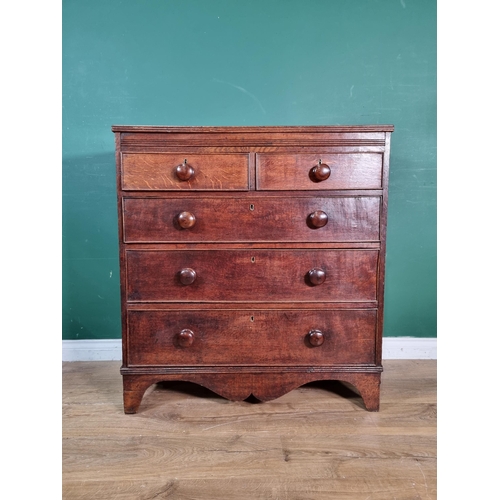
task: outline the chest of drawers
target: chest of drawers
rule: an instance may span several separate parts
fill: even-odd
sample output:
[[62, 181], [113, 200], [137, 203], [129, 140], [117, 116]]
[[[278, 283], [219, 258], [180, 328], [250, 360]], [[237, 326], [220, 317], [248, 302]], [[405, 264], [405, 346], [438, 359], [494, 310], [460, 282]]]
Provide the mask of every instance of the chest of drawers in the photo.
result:
[[274, 399], [303, 384], [318, 380], [341, 380], [356, 386], [368, 410], [379, 410], [387, 203], [391, 125], [369, 126], [275, 127], [171, 127], [113, 126], [116, 148], [123, 345], [124, 412], [136, 413], [147, 387], [160, 381], [180, 380], [198, 383], [231, 400], [243, 400], [252, 395], [262, 401]]

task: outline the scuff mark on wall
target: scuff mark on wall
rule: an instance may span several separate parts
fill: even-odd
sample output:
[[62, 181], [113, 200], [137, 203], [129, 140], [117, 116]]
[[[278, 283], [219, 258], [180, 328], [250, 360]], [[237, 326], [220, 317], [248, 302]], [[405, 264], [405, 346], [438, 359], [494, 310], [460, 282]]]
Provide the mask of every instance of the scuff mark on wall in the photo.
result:
[[260, 101], [258, 100], [256, 96], [248, 91], [242, 87], [232, 84], [233, 83], [223, 81], [213, 78], [213, 81], [220, 83], [226, 84], [235, 88], [246, 94], [252, 98], [258, 105], [263, 113], [266, 114], [266, 112]]

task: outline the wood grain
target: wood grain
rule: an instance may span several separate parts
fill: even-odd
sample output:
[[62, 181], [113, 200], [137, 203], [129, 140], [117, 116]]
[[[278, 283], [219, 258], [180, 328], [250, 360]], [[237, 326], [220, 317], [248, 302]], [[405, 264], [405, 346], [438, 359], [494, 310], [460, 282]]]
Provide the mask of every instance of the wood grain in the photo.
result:
[[[369, 250], [202, 250], [191, 251], [133, 250], [126, 251], [127, 287], [127, 299], [132, 302], [149, 301], [238, 301], [255, 302], [270, 301], [275, 302], [294, 301], [310, 302], [367, 301], [376, 299], [376, 273], [379, 251]], [[322, 268], [326, 273], [324, 284], [312, 286], [307, 276], [312, 268]], [[194, 269], [197, 277], [192, 285], [182, 285], [177, 274], [184, 268]]]
[[[187, 151], [183, 153], [146, 154], [122, 153], [122, 190], [209, 190], [213, 191], [222, 190], [247, 190], [249, 185], [248, 154], [195, 154]], [[175, 169], [186, 161], [195, 173], [187, 180], [180, 180]]]
[[63, 450], [62, 497], [66, 500], [90, 498], [98, 500], [199, 499], [283, 499], [340, 500], [436, 499], [436, 361], [386, 361], [381, 388], [381, 412], [367, 413], [357, 393], [344, 384], [332, 382], [311, 383], [270, 402], [255, 404], [246, 401], [230, 402], [199, 386], [182, 382], [169, 382], [151, 387], [143, 400], [141, 412], [136, 415], [124, 415], [122, 409], [122, 384], [118, 362], [87, 362], [63, 363]]
[[[382, 155], [374, 153], [352, 154], [334, 154], [319, 152], [315, 154], [264, 154], [260, 153], [256, 154], [257, 177], [257, 190], [315, 190], [332, 189], [336, 190], [353, 189], [382, 189]], [[331, 173], [327, 179], [322, 181], [316, 180], [312, 174], [312, 169], [317, 166], [320, 159], [331, 168]]]
[[[127, 198], [123, 199], [124, 235], [125, 243], [146, 242], [159, 242], [163, 243], [182, 242], [294, 242], [326, 242], [379, 241], [380, 198], [372, 196], [342, 197], [343, 196], [281, 198], [256, 196], [252, 198], [205, 198], [191, 199], [170, 197], [166, 198]], [[315, 227], [309, 220], [309, 216], [321, 210], [326, 214], [328, 221], [323, 227]], [[187, 230], [179, 223], [178, 216], [187, 212], [196, 218], [196, 222]]]
[[[234, 366], [239, 364], [290, 365], [312, 366], [357, 363], [374, 364], [376, 310], [310, 311], [306, 310], [264, 311], [258, 309], [249, 311], [216, 309], [209, 311], [128, 311], [129, 338], [129, 353], [128, 366], [143, 365], [201, 365], [222, 364]], [[307, 334], [314, 329], [321, 330], [325, 339], [322, 345], [313, 349], [307, 340]], [[190, 329], [194, 335], [194, 342], [187, 348], [179, 346], [177, 337], [183, 329]]]

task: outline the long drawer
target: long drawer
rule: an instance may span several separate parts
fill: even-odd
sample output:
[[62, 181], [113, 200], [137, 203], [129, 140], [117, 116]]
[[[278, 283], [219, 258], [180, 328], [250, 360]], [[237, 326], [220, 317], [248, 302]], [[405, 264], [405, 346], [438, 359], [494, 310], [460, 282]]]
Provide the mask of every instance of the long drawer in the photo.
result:
[[367, 196], [347, 197], [337, 197], [269, 197], [241, 198], [125, 198], [123, 202], [124, 226], [124, 241], [128, 243], [133, 242], [236, 242], [241, 241], [308, 242], [379, 241], [380, 198]]
[[162, 190], [166, 191], [193, 190], [227, 191], [236, 190], [249, 190], [249, 154], [201, 154], [179, 153], [123, 153], [121, 157], [122, 179], [122, 190]]
[[382, 153], [362, 153], [340, 154], [326, 153], [322, 154], [286, 153], [282, 154], [268, 153], [258, 153], [256, 157], [257, 179], [257, 190], [319, 190], [382, 189]]
[[330, 366], [337, 364], [373, 364], [375, 360], [375, 347], [376, 309], [360, 310], [324, 310], [320, 312], [299, 310], [244, 310], [177, 311], [133, 310], [128, 312], [128, 366], [173, 365], [226, 365], [235, 366], [245, 364]]
[[258, 302], [267, 301], [279, 302], [294, 301], [309, 302], [376, 301], [377, 270], [379, 250], [256, 250], [201, 250], [175, 251], [151, 249], [126, 249], [127, 300], [133, 302], [149, 301], [154, 302], [187, 301], [191, 302], [232, 301]]

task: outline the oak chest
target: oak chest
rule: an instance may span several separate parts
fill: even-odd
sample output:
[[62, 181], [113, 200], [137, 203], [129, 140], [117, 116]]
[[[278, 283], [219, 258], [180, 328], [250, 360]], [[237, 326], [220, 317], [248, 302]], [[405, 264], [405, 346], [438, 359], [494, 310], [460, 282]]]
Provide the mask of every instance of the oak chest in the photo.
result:
[[231, 400], [243, 400], [252, 395], [262, 401], [274, 399], [307, 382], [328, 379], [346, 381], [357, 388], [368, 410], [379, 409], [388, 180], [391, 125], [369, 126], [267, 127], [171, 127], [115, 126], [120, 251], [123, 351], [124, 412], [135, 413], [148, 386], [163, 380], [180, 380], [198, 383]]

